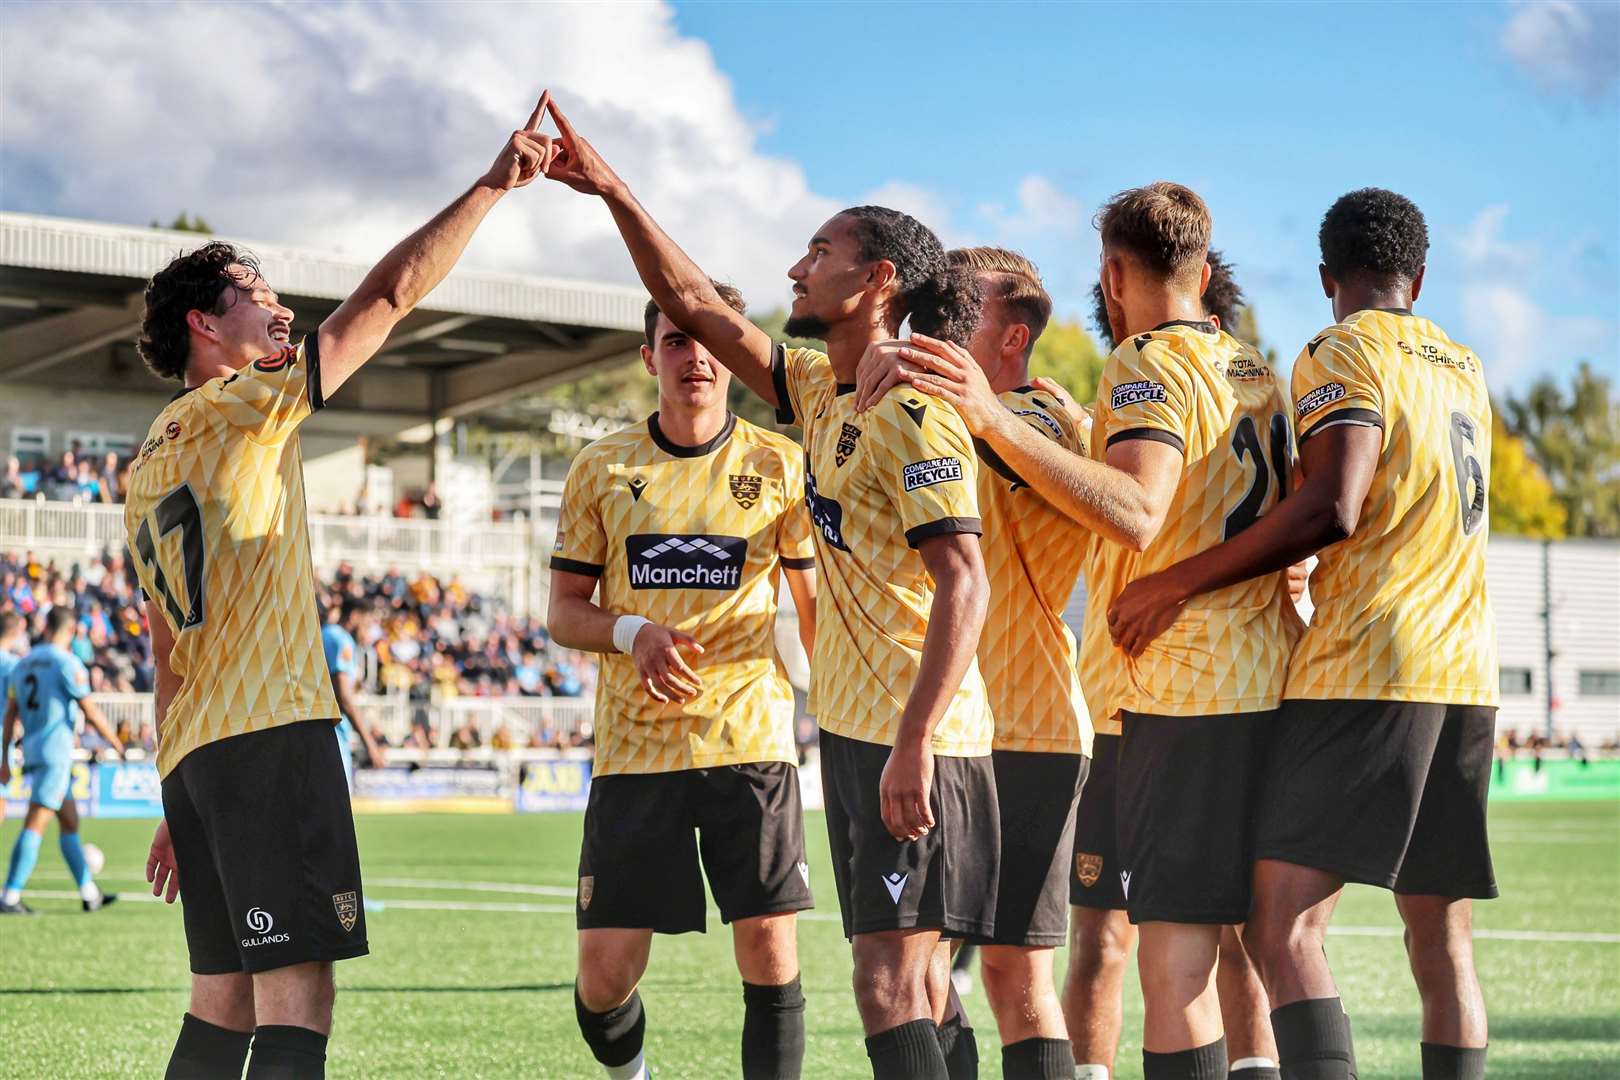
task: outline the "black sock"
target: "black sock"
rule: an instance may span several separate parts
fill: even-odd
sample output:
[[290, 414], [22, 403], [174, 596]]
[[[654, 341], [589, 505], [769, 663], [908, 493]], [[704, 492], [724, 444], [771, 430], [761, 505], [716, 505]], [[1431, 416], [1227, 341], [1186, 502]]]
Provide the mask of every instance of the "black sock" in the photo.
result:
[[216, 1080], [223, 1077], [240, 1078], [253, 1033], [236, 1031], [213, 1025], [187, 1012], [183, 1019], [180, 1033], [171, 1055], [164, 1080]]
[[801, 1074], [805, 1048], [805, 1002], [799, 977], [795, 977], [791, 982], [774, 986], [743, 983], [745, 1010], [742, 1037], [742, 1075], [745, 1080], [798, 1080]]
[[1241, 1069], [1232, 1070], [1228, 1075], [1228, 1080], [1281, 1080], [1281, 1073], [1279, 1068], [1275, 1067], [1250, 1066]]
[[946, 1064], [949, 1080], [977, 1080], [979, 1056], [974, 1032], [957, 1002], [951, 1014], [936, 1029], [939, 1045]]
[[1187, 1050], [1170, 1053], [1154, 1053], [1143, 1050], [1144, 1080], [1225, 1080], [1227, 1073], [1226, 1041], [1223, 1037], [1215, 1042]]
[[1002, 1047], [1002, 1080], [1072, 1080], [1076, 1068], [1070, 1042], [1065, 1039], [1031, 1037]]
[[1338, 997], [1301, 1000], [1273, 1010], [1271, 1014], [1273, 1033], [1279, 1049], [1282, 1077], [1286, 1080], [1354, 1080], [1353, 1048], [1348, 1021]]
[[1484, 1080], [1487, 1048], [1464, 1048], [1424, 1042], [1421, 1046], [1423, 1080]]
[[926, 1017], [905, 1023], [867, 1037], [865, 1041], [875, 1080], [951, 1080], [942, 1054], [936, 1026], [931, 1018]]
[[323, 1080], [325, 1073], [325, 1056], [328, 1037], [310, 1029], [287, 1025], [261, 1025], [254, 1031], [252, 1053], [247, 1072], [247, 1080]]
[[598, 1013], [589, 1010], [581, 1000], [576, 989], [575, 1001], [577, 1018], [580, 1029], [596, 1060], [604, 1066], [612, 1067], [627, 1064], [642, 1052], [645, 1032], [645, 1015], [638, 991], [633, 991], [629, 999], [619, 1006], [606, 1012]]

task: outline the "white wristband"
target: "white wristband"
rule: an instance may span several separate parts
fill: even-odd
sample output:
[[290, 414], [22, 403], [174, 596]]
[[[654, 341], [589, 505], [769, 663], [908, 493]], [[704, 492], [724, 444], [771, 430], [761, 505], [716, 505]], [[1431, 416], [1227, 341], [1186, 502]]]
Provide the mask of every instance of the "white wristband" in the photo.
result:
[[648, 625], [650, 620], [638, 615], [626, 615], [618, 617], [614, 625], [612, 635], [614, 647], [621, 653], [628, 654], [632, 652], [635, 639], [642, 627]]

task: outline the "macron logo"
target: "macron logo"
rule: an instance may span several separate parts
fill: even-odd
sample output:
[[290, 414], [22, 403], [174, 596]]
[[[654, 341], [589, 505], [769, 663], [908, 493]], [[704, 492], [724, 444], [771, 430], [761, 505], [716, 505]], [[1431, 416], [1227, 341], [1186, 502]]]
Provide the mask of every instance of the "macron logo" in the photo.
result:
[[908, 880], [909, 874], [891, 873], [883, 876], [882, 880], [893, 902], [898, 906], [901, 894]]
[[1119, 874], [1121, 881], [1123, 895], [1128, 899], [1130, 885], [1133, 872], [1122, 870]]

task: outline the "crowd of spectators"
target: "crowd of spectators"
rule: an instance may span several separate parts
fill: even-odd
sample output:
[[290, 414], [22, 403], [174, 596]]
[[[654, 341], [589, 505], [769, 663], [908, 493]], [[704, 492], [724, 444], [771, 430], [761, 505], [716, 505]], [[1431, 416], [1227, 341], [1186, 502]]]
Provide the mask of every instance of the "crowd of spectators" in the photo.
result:
[[[340, 607], [345, 596], [360, 600], [364, 613], [356, 640], [361, 652], [358, 689], [363, 693], [401, 695], [413, 707], [410, 733], [393, 744], [426, 748], [440, 743], [434, 706], [460, 698], [545, 697], [588, 699], [594, 694], [597, 672], [595, 657], [556, 646], [536, 620], [511, 614], [503, 604], [467, 589], [455, 575], [444, 581], [423, 571], [408, 576], [394, 568], [379, 576], [362, 576], [345, 563], [321, 586], [318, 598], [323, 614]], [[79, 631], [71, 649], [89, 669], [93, 693], [149, 692], [154, 685], [152, 653], [134, 573], [120, 553], [66, 563], [0, 551], [0, 610], [14, 610], [23, 615], [31, 642], [42, 638], [45, 615], [55, 606], [69, 606], [79, 613]], [[522, 739], [526, 746], [588, 745], [589, 725], [565, 734], [545, 725]], [[485, 745], [486, 734], [469, 722], [452, 729], [447, 742], [463, 749]], [[154, 731], [119, 731], [129, 745], [155, 749]], [[510, 730], [497, 729], [487, 735], [489, 745], [509, 749], [520, 742]]]
[[98, 455], [83, 451], [76, 443], [73, 448], [64, 452], [54, 463], [44, 463], [27, 470], [16, 455], [9, 456], [0, 475], [0, 498], [23, 498], [41, 496], [52, 501], [76, 501], [94, 503], [122, 503], [128, 482], [130, 459], [113, 452]]

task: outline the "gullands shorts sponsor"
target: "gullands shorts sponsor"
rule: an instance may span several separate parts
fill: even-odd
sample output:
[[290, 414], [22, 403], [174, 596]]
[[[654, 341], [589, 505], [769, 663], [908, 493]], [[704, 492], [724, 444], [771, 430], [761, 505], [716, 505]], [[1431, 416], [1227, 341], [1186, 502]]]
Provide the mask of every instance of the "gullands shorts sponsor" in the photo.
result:
[[739, 587], [747, 553], [747, 539], [740, 537], [700, 534], [634, 534], [626, 538], [626, 555], [631, 587], [635, 589], [658, 589], [685, 588], [733, 591]]

